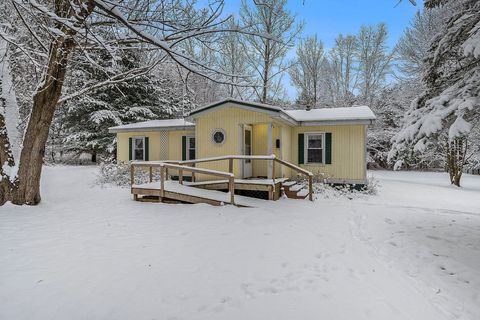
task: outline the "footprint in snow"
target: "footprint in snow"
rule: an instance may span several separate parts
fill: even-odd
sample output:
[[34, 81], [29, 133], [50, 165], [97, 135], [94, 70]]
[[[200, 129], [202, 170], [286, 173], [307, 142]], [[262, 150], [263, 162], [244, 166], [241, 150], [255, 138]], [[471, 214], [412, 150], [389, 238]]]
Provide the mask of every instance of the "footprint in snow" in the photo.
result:
[[389, 218], [385, 218], [384, 221], [388, 224], [392, 225], [396, 224], [396, 222]]

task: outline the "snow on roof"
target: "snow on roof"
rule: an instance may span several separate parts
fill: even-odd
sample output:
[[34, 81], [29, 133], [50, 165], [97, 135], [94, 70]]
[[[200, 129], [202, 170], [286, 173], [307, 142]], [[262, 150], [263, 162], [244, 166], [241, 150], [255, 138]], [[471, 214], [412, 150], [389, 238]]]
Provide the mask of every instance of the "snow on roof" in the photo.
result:
[[120, 132], [124, 131], [145, 130], [162, 129], [166, 130], [171, 129], [169, 130], [188, 128], [194, 128], [195, 124], [191, 122], [189, 122], [184, 119], [168, 119], [164, 120], [153, 120], [123, 125], [112, 127], [109, 128], [109, 132], [112, 133]]
[[246, 101], [230, 98], [229, 98], [201, 107], [200, 107], [190, 112], [190, 116], [200, 112], [203, 111], [223, 105], [227, 103], [231, 103], [249, 107], [252, 107], [267, 110], [277, 112], [284, 110], [280, 107], [256, 102]]
[[376, 118], [374, 114], [371, 109], [367, 106], [356, 106], [352, 107], [330, 108], [325, 108], [306, 110], [284, 110], [285, 113], [295, 120], [300, 122], [319, 121], [339, 121], [362, 120], [375, 120]]

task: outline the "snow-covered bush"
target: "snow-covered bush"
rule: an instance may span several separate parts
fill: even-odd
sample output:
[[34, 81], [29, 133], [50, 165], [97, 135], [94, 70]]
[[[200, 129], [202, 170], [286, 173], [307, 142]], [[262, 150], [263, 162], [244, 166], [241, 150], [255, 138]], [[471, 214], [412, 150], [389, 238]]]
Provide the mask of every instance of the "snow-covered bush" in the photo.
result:
[[101, 186], [108, 185], [122, 186], [126, 186], [130, 185], [130, 167], [127, 163], [123, 162], [117, 163], [112, 159], [108, 159], [101, 163], [99, 167], [99, 171], [96, 182]]

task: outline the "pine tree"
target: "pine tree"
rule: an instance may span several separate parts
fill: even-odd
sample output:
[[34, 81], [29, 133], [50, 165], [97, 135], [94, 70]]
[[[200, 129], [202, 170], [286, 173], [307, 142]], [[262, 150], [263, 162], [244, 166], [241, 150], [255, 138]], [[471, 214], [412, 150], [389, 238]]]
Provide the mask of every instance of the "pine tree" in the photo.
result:
[[448, 6], [452, 16], [446, 23], [444, 32], [437, 34], [430, 44], [429, 54], [425, 61], [425, 69], [423, 79], [426, 89], [412, 104], [411, 108], [407, 114], [404, 128], [394, 139], [394, 144], [389, 156], [392, 159], [404, 157], [404, 154], [409, 154], [412, 147], [414, 152], [424, 152], [435, 145], [441, 144], [445, 145], [446, 168], [450, 175], [450, 180], [452, 184], [459, 186], [463, 168], [468, 159], [467, 152], [469, 148], [469, 135], [473, 127], [480, 126], [480, 2], [476, 0], [432, 0], [424, 2], [427, 8], [435, 8], [441, 5]]

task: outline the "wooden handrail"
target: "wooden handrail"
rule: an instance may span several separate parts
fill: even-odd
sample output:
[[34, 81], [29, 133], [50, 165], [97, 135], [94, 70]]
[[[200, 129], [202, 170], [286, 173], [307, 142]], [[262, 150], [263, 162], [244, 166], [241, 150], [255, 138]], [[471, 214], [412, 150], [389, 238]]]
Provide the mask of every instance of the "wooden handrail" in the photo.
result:
[[179, 171], [179, 183], [183, 185], [183, 171], [192, 172], [192, 174], [197, 173], [203, 174], [223, 177], [228, 179], [228, 187], [230, 195], [230, 203], [235, 205], [234, 196], [235, 189], [234, 178], [234, 174], [221, 171], [200, 168], [174, 164], [162, 162], [131, 162], [131, 186], [133, 186], [135, 177], [134, 172], [136, 166], [141, 167], [147, 167], [151, 170], [152, 167], [160, 167], [161, 196], [164, 197], [165, 193], [164, 185], [164, 181], [168, 178], [166, 175], [166, 171], [169, 169], [174, 169]]
[[[274, 154], [270, 155], [261, 156], [245, 155], [231, 155], [182, 161], [135, 161], [131, 162], [131, 181], [133, 186], [134, 172], [134, 166], [151, 168], [154, 167], [160, 167], [165, 168], [165, 179], [168, 179], [168, 169], [179, 170], [179, 183], [183, 185], [183, 173], [184, 171], [192, 173], [192, 180], [196, 173], [225, 177], [229, 179], [229, 190], [232, 194], [232, 204], [233, 202], [233, 194], [230, 190], [234, 188], [233, 160], [273, 160], [272, 167], [272, 180], [275, 181], [275, 162], [276, 162], [298, 172], [306, 176], [308, 180], [309, 195], [309, 200], [313, 201], [313, 173], [287, 161], [278, 158]], [[226, 172], [199, 168], [195, 166], [198, 163], [222, 161], [223, 160], [229, 160], [228, 168], [229, 172]]]
[[283, 165], [303, 174], [307, 176], [313, 176], [313, 173], [295, 165], [286, 161], [276, 158], [275, 157], [275, 161], [278, 162]]

